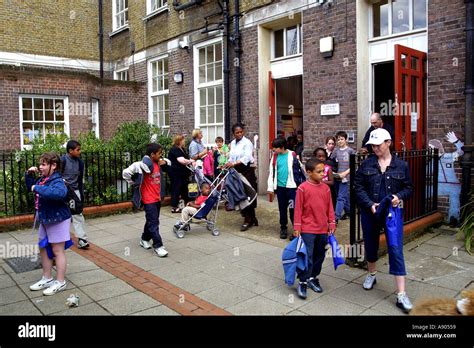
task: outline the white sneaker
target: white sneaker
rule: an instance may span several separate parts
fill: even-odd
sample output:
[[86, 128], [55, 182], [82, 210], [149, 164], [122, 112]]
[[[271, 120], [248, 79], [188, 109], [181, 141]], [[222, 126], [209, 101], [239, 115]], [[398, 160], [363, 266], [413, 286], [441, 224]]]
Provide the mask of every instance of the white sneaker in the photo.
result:
[[397, 294], [397, 299], [396, 306], [403, 310], [405, 313], [409, 313], [413, 307], [413, 306], [405, 292]]
[[49, 287], [53, 284], [54, 278], [48, 279], [47, 279], [43, 276], [41, 280], [30, 286], [30, 290], [35, 291], [44, 289]]
[[372, 275], [369, 273], [366, 278], [363, 284], [363, 288], [366, 290], [371, 290], [376, 283], [376, 279], [375, 275]]
[[152, 245], [148, 242], [150, 241], [146, 241], [141, 239], [140, 242], [140, 247], [141, 245], [144, 249], [148, 249], [147, 250], [152, 248]]
[[55, 280], [52, 285], [47, 288], [47, 289], [43, 291], [43, 295], [49, 296], [54, 294], [65, 289], [66, 287], [66, 281], [65, 281], [62, 283], [57, 280]]
[[168, 250], [167, 252], [164, 246], [162, 246], [156, 249], [155, 250], [155, 251], [159, 257], [166, 257], [168, 254]]

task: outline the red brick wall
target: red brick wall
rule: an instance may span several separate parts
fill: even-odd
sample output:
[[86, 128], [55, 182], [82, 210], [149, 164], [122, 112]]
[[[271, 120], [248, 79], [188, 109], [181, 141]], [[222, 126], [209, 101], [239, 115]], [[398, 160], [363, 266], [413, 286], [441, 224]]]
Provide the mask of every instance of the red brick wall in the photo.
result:
[[147, 108], [146, 97], [146, 86], [142, 84], [116, 81], [103, 81], [93, 76], [83, 73], [31, 68], [27, 69], [5, 66], [0, 66], [0, 110], [2, 122], [0, 124], [0, 150], [18, 149], [20, 146], [19, 95], [26, 94], [68, 96], [70, 111], [69, 115], [70, 135], [75, 138], [79, 133], [89, 131], [91, 127], [90, 115], [88, 109], [76, 108], [79, 103], [90, 103], [92, 98], [100, 99], [100, 132], [102, 137], [109, 138], [120, 123], [131, 120], [146, 119]]
[[[304, 75], [303, 76], [304, 134], [305, 154], [311, 154], [314, 149], [324, 144], [325, 138], [330, 135], [334, 135], [341, 130], [354, 132], [357, 137], [357, 93], [356, 70], [356, 19], [355, 15], [356, 5], [354, 0], [347, 0], [347, 14], [346, 5], [342, 2], [334, 2], [333, 6], [329, 8], [316, 7], [303, 12], [302, 18]], [[334, 51], [332, 58], [323, 58], [319, 51], [319, 39], [328, 36], [334, 37]], [[320, 105], [330, 103], [340, 103], [340, 114], [336, 116], [320, 116]]]

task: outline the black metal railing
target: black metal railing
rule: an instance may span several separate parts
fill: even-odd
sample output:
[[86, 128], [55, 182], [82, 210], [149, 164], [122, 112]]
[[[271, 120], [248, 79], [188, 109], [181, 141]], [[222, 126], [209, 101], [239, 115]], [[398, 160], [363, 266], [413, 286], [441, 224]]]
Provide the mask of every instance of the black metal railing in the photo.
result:
[[[122, 177], [122, 170], [134, 162], [142, 159], [143, 153], [136, 151], [127, 151], [107, 150], [109, 151], [83, 152], [81, 157], [85, 164], [84, 183], [84, 194], [85, 206], [90, 206], [129, 201], [132, 194], [131, 189], [127, 183]], [[34, 198], [32, 194], [27, 192], [24, 181], [24, 173], [30, 166], [38, 166], [41, 154], [26, 151], [14, 153], [0, 153], [0, 217], [28, 214], [34, 212]], [[169, 176], [163, 172], [164, 177], [165, 193], [169, 195]]]
[[[424, 150], [414, 150], [393, 153], [408, 163], [410, 170], [411, 177], [414, 187], [413, 196], [406, 202], [404, 202], [404, 224], [411, 222], [431, 214], [437, 211], [438, 195], [438, 174], [439, 158], [437, 149], [428, 149]], [[360, 209], [357, 203], [355, 192], [355, 173], [367, 155], [357, 154], [352, 154], [350, 157], [350, 172], [352, 173], [350, 179], [350, 188], [351, 192], [350, 199], [350, 245], [363, 242], [361, 223], [361, 214]]]

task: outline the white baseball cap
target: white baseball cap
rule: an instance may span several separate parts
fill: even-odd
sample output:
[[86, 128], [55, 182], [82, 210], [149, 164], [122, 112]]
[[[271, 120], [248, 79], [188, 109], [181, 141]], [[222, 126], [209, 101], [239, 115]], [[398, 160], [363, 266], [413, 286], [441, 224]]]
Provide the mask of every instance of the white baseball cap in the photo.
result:
[[390, 134], [386, 129], [382, 128], [377, 128], [370, 133], [370, 137], [367, 143], [365, 144], [380, 145], [386, 140], [392, 140]]

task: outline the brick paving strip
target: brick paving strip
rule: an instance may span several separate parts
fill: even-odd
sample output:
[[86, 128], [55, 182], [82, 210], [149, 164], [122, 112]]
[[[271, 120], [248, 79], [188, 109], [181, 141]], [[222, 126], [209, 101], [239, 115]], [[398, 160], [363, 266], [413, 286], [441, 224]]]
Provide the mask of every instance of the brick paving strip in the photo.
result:
[[[136, 289], [160, 302], [167, 307], [182, 315], [232, 315], [223, 309], [205, 301], [190, 293], [177, 287], [155, 275], [150, 273], [94, 244], [90, 243], [88, 250], [82, 250], [75, 247], [71, 248], [74, 252], [91, 261], [104, 270], [124, 281]], [[77, 246], [77, 238], [73, 237], [74, 242]]]

